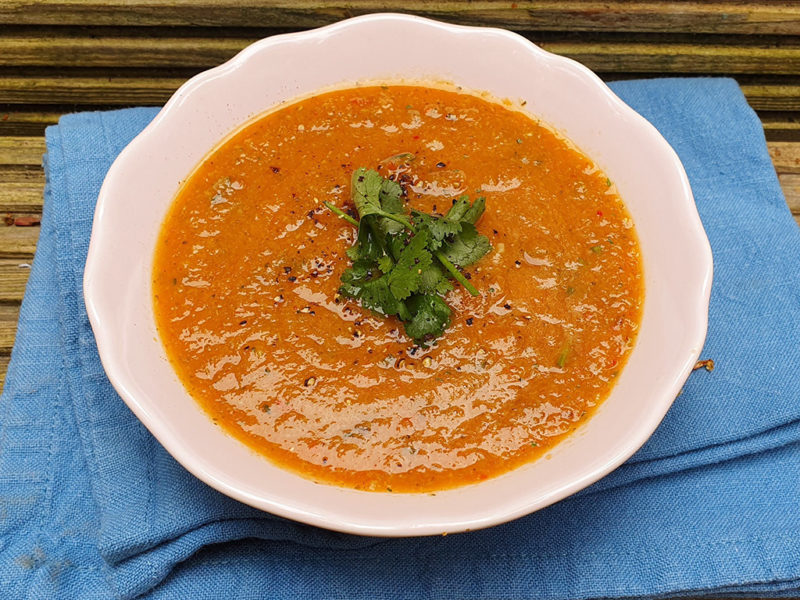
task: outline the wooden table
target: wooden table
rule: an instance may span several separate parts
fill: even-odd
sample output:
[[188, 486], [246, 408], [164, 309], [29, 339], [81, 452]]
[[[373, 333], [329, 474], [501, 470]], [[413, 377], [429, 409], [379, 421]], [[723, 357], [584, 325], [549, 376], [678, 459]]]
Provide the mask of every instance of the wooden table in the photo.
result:
[[0, 388], [5, 375], [15, 335], [18, 312], [36, 245], [44, 182], [41, 159], [44, 149], [44, 129], [66, 112], [140, 105], [161, 105], [183, 81], [199, 71], [221, 63], [255, 40], [278, 33], [315, 27], [358, 14], [382, 11], [407, 12], [462, 24], [499, 26], [519, 32], [548, 50], [579, 60], [608, 80], [645, 77], [722, 75], [735, 77], [762, 121], [773, 160], [795, 219], [800, 223], [800, 2], [695, 1], [691, 2], [629, 1], [429, 1], [380, 2], [372, 1], [188, 0], [4, 0], [0, 4]]

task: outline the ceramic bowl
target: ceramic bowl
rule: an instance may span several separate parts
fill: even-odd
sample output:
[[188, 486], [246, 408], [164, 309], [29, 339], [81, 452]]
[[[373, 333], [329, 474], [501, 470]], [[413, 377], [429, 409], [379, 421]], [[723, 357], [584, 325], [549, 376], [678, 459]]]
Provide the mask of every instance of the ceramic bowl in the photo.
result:
[[[375, 13], [311, 31], [271, 37], [253, 44], [225, 64], [193, 77], [174, 94], [150, 125], [117, 158], [108, 173], [98, 199], [84, 282], [85, 301], [104, 368], [120, 396], [165, 448], [194, 475], [221, 492], [264, 511], [330, 529], [359, 534], [389, 536], [436, 534], [481, 528], [523, 516], [573, 494], [612, 471], [639, 449], [658, 426], [694, 365], [705, 339], [712, 268], [711, 251], [695, 207], [688, 180], [677, 156], [655, 128], [625, 104], [594, 74], [576, 62], [548, 53], [516, 34], [496, 29], [455, 26], [411, 16]], [[429, 495], [364, 492], [318, 484], [278, 468], [214, 425], [182, 386], [169, 364], [155, 328], [150, 274], [159, 227], [180, 184], [209, 151], [238, 126], [274, 105], [322, 89], [369, 80], [444, 80], [498, 97], [525, 103], [523, 108], [555, 128], [591, 157], [615, 183], [632, 216], [639, 235], [644, 266], [646, 295], [639, 338], [613, 392], [584, 426], [540, 460], [486, 482]]]

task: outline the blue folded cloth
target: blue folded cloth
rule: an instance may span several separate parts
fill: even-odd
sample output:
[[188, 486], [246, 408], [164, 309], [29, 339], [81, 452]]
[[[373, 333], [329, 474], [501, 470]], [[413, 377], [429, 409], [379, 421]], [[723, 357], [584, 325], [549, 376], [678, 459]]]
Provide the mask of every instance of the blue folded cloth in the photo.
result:
[[628, 463], [581, 494], [532, 515], [484, 531], [441, 537], [386, 540], [337, 534], [274, 517], [228, 499], [196, 480], [171, 458], [122, 403], [104, 376], [83, 304], [81, 282], [96, 197], [104, 175], [119, 151], [155, 116], [154, 108], [68, 115], [47, 131], [45, 208], [40, 240], [21, 314], [19, 330], [0, 407], [0, 588], [11, 598], [528, 598], [545, 599], [716, 594], [800, 596], [800, 252], [800, 232], [788, 211], [765, 146], [761, 125], [734, 82], [726, 79], [675, 79], [615, 83], [612, 88], [663, 133], [684, 162], [716, 260], [708, 340], [702, 356], [715, 359], [716, 370], [694, 372], [656, 434]]

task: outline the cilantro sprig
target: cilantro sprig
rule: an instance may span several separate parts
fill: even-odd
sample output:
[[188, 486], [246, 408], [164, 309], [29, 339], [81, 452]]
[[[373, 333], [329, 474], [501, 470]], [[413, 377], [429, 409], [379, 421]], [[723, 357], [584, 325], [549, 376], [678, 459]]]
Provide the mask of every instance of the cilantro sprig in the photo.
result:
[[406, 211], [402, 188], [397, 182], [384, 178], [376, 171], [359, 168], [352, 175], [352, 201], [359, 216], [357, 220], [331, 203], [324, 203], [332, 212], [358, 229], [357, 242], [346, 251], [353, 264], [341, 275], [340, 295], [361, 301], [362, 306], [385, 316], [397, 316], [404, 324], [406, 333], [417, 343], [426, 343], [442, 335], [450, 322], [451, 310], [443, 298], [453, 287], [453, 278], [475, 296], [481, 295], [460, 270], [476, 262], [492, 249], [488, 238], [478, 233], [475, 224], [485, 210], [485, 198], [480, 197], [471, 203], [466, 195], [458, 198], [445, 215], [428, 214], [417, 210]]

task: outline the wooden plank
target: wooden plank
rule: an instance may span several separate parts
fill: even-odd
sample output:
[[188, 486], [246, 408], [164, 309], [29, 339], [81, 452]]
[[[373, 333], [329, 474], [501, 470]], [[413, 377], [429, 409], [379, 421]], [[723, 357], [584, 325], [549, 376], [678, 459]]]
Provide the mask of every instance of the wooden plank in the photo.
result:
[[[716, 38], [703, 38], [694, 43], [675, 43], [666, 38], [658, 42], [622, 42], [610, 40], [561, 40], [526, 34], [547, 50], [577, 60], [592, 69], [607, 72], [621, 71], [633, 73], [649, 72], [668, 73], [797, 74], [800, 70], [800, 47], [796, 43], [773, 46], [744, 38], [736, 38], [725, 43]], [[171, 37], [167, 35], [149, 36], [28, 35], [12, 35], [0, 36], [0, 66], [17, 67], [90, 67], [181, 68], [206, 68], [220, 64], [260, 37], [256, 35], [241, 37]]]
[[45, 147], [44, 139], [40, 137], [7, 136], [9, 137], [0, 137], [0, 165], [41, 165]]
[[0, 182], [0, 217], [6, 213], [40, 213], [42, 209], [44, 186], [44, 176], [41, 171], [38, 176], [39, 181], [24, 181]]
[[800, 142], [780, 142], [772, 142], [768, 143], [769, 152], [777, 171], [779, 175], [792, 174], [800, 174]]
[[[20, 165], [12, 166], [6, 165], [0, 167], [0, 189], [4, 187], [8, 184], [27, 184], [25, 185], [39, 184], [43, 185], [44, 179], [42, 165]], [[19, 212], [24, 212], [21, 208]]]
[[16, 35], [12, 34], [0, 37], [0, 66], [17, 67], [136, 67], [159, 68], [177, 67], [186, 68], [208, 68], [226, 61], [242, 49], [263, 36], [252, 34], [243, 38], [193, 36], [189, 37], [170, 37], [164, 34], [137, 36], [69, 35]]
[[800, 111], [800, 84], [788, 83], [781, 83], [777, 80], [775, 84], [745, 84], [741, 85], [742, 90], [751, 106], [756, 110], [771, 111]]
[[782, 113], [760, 112], [759, 115], [768, 141], [796, 141], [800, 140], [800, 112], [796, 113]]
[[63, 114], [75, 111], [74, 107], [63, 107], [59, 110], [43, 109], [36, 107], [27, 107], [21, 111], [20, 107], [6, 106], [0, 108], [0, 136], [41, 136], [47, 126], [57, 123], [59, 117]]
[[39, 234], [40, 227], [21, 227], [0, 225], [0, 259], [20, 259], [25, 262], [30, 262], [33, 258]]
[[15, 260], [9, 259], [0, 259], [0, 287], [0, 302], [21, 302], [24, 294], [25, 288], [30, 272], [30, 262], [23, 261], [19, 259]]
[[21, 104], [68, 104], [75, 103], [111, 105], [159, 105], [164, 103], [180, 85], [187, 80], [183, 77], [122, 77], [112, 76], [80, 77], [46, 76], [44, 77], [0, 77], [0, 103]]
[[541, 47], [551, 52], [577, 60], [593, 70], [605, 72], [623, 71], [633, 73], [659, 73], [663, 76], [673, 73], [700, 74], [795, 74], [800, 72], [800, 47], [769, 48], [744, 45], [729, 46], [682, 44], [629, 43], [616, 43], [542, 42]]
[[39, 25], [94, 25], [248, 27], [255, 25], [306, 28], [319, 26], [359, 14], [387, 11], [406, 12], [464, 24], [497, 26], [523, 30], [558, 30], [567, 27], [573, 31], [611, 31], [644, 32], [682, 31], [696, 33], [797, 34], [800, 30], [800, 7], [795, 2], [677, 1], [670, 2], [521, 0], [515, 2], [477, 1], [471, 2], [412, 0], [402, 2], [386, 2], [377, 0], [297, 2], [286, 0], [51, 0], [5, 0], [0, 6], [0, 23]]
[[796, 217], [800, 215], [800, 174], [791, 173], [791, 174], [782, 173], [778, 176], [788, 205], [791, 211]]
[[9, 355], [13, 346], [13, 342], [15, 338], [19, 313], [19, 305], [15, 304], [0, 304], [0, 355]]
[[7, 373], [10, 356], [7, 354], [0, 354], [0, 392], [1, 394], [4, 387], [5, 379]]
[[[188, 77], [157, 76], [127, 77], [106, 75], [68, 77], [60, 76], [0, 77], [0, 104], [54, 104], [59, 105], [77, 103], [88, 105], [91, 110], [96, 104], [106, 107], [142, 105], [162, 105]], [[742, 89], [754, 110], [773, 111], [800, 111], [800, 85], [782, 84], [777, 80], [775, 85], [743, 85]], [[618, 79], [614, 75], [599, 69], [607, 79]], [[646, 77], [656, 73], [640, 73], [635, 76]], [[690, 73], [674, 72], [670, 75], [685, 75]]]

